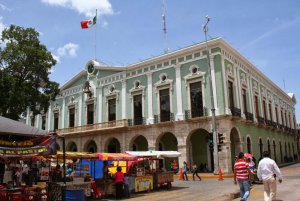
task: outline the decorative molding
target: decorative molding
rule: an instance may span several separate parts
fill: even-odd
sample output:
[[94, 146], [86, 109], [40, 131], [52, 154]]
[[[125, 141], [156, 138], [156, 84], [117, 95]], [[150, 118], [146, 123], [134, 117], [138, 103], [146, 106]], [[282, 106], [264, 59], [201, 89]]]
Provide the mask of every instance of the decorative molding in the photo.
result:
[[240, 77], [241, 85], [247, 88], [246, 74], [243, 72], [241, 74], [240, 72]]
[[61, 108], [62, 107], [57, 104], [59, 103], [54, 103], [54, 105], [53, 110], [52, 108], [53, 113], [59, 113]]
[[[173, 80], [167, 78], [167, 74], [165, 73], [163, 73], [159, 75], [160, 79], [160, 80], [154, 84], [155, 88], [155, 93], [158, 93], [159, 90], [163, 88], [169, 88], [171, 93], [173, 90]], [[165, 76], [165, 79], [163, 79], [164, 77], [162, 76]]]
[[145, 97], [145, 89], [146, 87], [142, 85], [141, 86], [141, 82], [140, 80], [136, 80], [133, 82], [133, 86], [129, 91], [131, 94], [130, 98], [133, 98], [134, 95], [137, 95], [142, 94], [143, 97]]
[[[119, 99], [119, 92], [117, 89], [116, 91], [114, 87], [112, 91], [112, 89], [113, 88], [109, 88], [108, 93], [105, 95], [106, 99], [106, 103], [109, 101], [107, 100], [116, 99], [117, 102]], [[113, 85], [109, 86], [111, 87]]]
[[191, 73], [185, 76], [184, 77], [185, 82], [185, 86], [188, 87], [188, 82], [193, 81], [191, 80], [196, 81], [201, 81], [204, 85], [205, 83], [205, 77], [206, 73], [198, 70], [197, 71], [196, 73], [191, 72], [192, 71], [192, 67], [196, 66], [194, 65], [193, 64], [190, 68], [190, 70]]
[[226, 69], [226, 74], [229, 78], [234, 79], [234, 75], [233, 66], [232, 64], [227, 64]]

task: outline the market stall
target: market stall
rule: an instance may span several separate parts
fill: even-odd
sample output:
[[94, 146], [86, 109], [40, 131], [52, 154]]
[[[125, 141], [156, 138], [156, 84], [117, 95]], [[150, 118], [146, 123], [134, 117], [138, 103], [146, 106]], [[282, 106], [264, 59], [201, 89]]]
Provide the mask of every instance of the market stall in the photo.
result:
[[0, 186], [0, 200], [34, 200], [38, 197], [41, 200], [47, 200], [48, 196], [46, 183], [48, 179], [47, 175], [43, 169], [49, 169], [49, 165], [43, 156], [55, 153], [55, 144], [56, 136], [42, 130], [28, 126], [22, 123], [5, 118], [0, 116], [0, 157], [1, 171], [0, 175], [4, 176], [2, 184]]
[[[137, 169], [130, 176], [134, 178], [134, 190], [136, 192], [145, 191], [149, 191], [153, 189], [157, 189], [165, 184], [169, 188], [171, 188], [171, 184], [174, 180], [173, 178], [174, 172], [163, 169], [159, 167], [159, 160], [165, 158], [175, 158], [181, 155], [178, 151], [155, 151], [149, 150], [151, 151], [126, 151], [128, 154], [139, 157], [137, 161], [141, 161], [141, 165], [133, 165], [133, 167], [136, 166], [136, 168], [130, 168], [133, 169]], [[133, 188], [131, 185], [130, 189]]]

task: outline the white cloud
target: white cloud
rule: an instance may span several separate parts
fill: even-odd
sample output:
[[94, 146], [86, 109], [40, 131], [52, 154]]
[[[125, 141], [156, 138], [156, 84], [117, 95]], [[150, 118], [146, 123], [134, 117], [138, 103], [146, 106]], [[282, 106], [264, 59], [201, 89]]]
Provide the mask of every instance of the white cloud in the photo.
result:
[[65, 45], [64, 46], [57, 49], [57, 52], [59, 56], [63, 56], [67, 55], [65, 56], [76, 57], [77, 55], [77, 50], [79, 49], [79, 45], [73, 43], [69, 43]]
[[11, 9], [2, 4], [0, 4], [0, 8], [5, 11], [11, 11]]
[[95, 11], [97, 8], [98, 12], [98, 16], [109, 15], [113, 15], [114, 13], [111, 5], [109, 1], [110, 0], [90, 0], [86, 1], [80, 0], [41, 0], [41, 2], [53, 6], [58, 6], [68, 8], [76, 11], [81, 14], [83, 14], [87, 17], [91, 18], [91, 17], [95, 16]]

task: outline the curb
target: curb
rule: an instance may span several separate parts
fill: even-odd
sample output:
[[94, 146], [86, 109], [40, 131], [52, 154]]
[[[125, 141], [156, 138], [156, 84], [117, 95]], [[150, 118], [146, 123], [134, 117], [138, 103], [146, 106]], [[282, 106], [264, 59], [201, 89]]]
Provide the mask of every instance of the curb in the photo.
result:
[[[218, 174], [214, 175], [216, 174], [197, 174], [202, 178], [219, 178], [219, 175]], [[232, 174], [222, 174], [223, 178], [233, 178], [234, 175]], [[187, 174], [188, 178], [190, 179], [194, 178], [192, 176], [192, 174]], [[180, 174], [179, 176], [179, 174], [175, 174], [174, 177], [175, 178], [179, 179]]]

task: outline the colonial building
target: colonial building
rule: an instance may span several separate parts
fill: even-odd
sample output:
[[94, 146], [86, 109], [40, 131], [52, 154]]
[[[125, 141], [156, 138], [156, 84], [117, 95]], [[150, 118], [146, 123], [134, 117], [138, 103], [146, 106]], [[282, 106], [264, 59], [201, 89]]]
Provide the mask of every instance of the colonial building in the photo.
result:
[[[296, 128], [295, 108], [296, 100], [294, 95], [285, 93], [243, 56], [221, 38], [216, 38], [208, 41], [209, 56], [211, 67], [212, 89], [210, 87], [206, 46], [205, 43], [200, 43], [123, 67], [109, 66], [93, 60], [87, 62], [85, 69], [61, 87], [61, 93], [51, 105], [48, 111], [36, 118], [31, 118], [28, 110], [27, 123], [48, 130], [55, 130], [66, 138], [66, 150], [71, 151], [110, 152], [123, 152], [129, 150], [175, 150], [181, 152], [182, 156], [178, 159], [180, 165], [186, 160], [189, 164], [196, 162], [198, 166], [205, 167], [212, 171], [214, 166], [214, 156], [218, 158], [218, 163], [225, 173], [232, 172], [234, 157], [240, 151], [248, 152], [254, 154], [258, 160], [264, 150], [269, 150], [272, 157], [279, 163], [291, 162], [300, 155], [299, 134]], [[213, 150], [211, 103], [211, 89], [213, 93], [213, 101], [216, 109], [217, 131], [225, 138], [219, 145], [219, 150]], [[62, 143], [58, 140], [58, 146], [62, 148]]]

